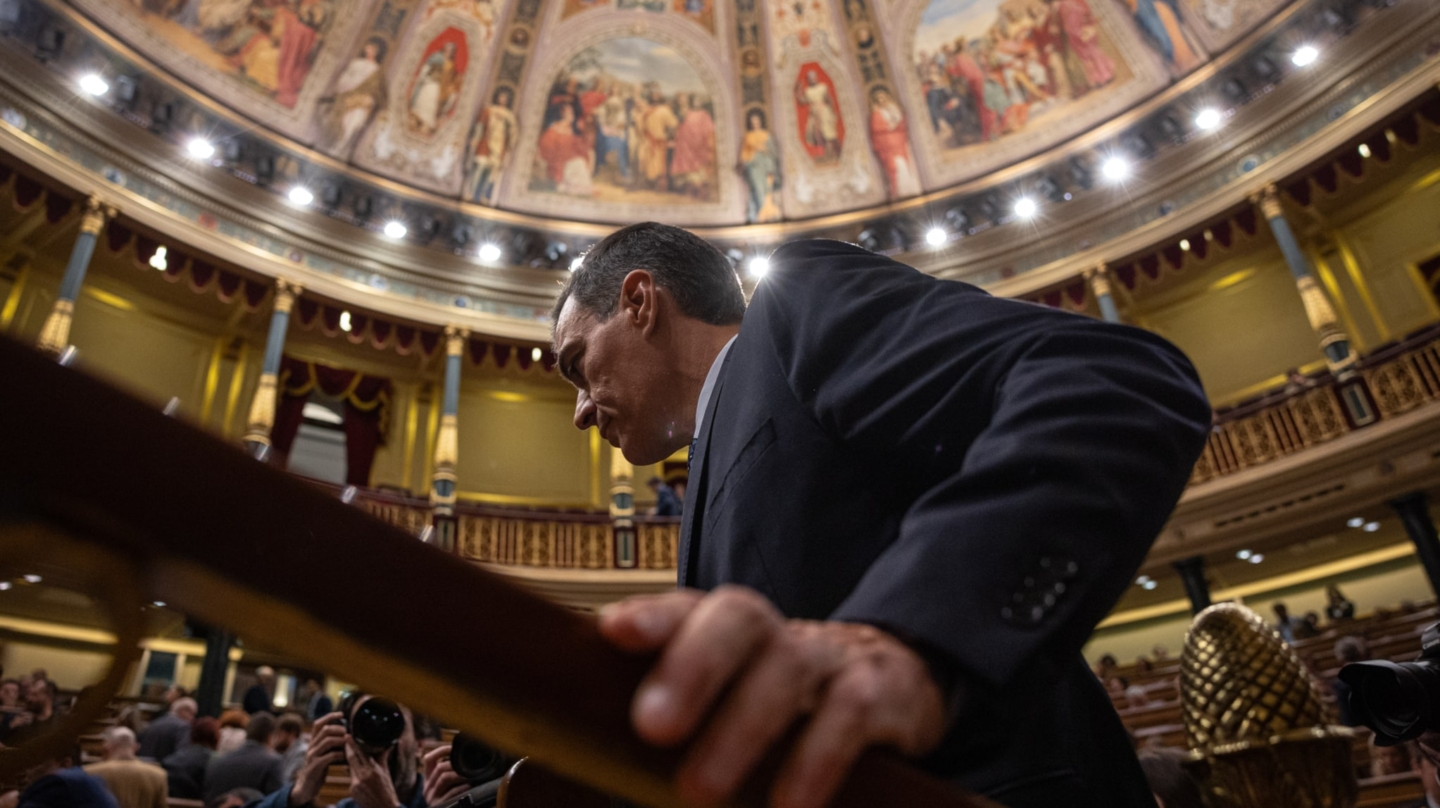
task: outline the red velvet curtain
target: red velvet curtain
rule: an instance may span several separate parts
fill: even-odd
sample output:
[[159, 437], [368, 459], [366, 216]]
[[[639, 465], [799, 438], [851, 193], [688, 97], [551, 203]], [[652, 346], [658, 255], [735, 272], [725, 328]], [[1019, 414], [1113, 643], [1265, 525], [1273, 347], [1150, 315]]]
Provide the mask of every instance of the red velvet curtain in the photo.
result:
[[388, 420], [388, 407], [393, 387], [390, 379], [302, 361], [285, 355], [282, 360], [278, 383], [278, 398], [275, 422], [271, 437], [273, 446], [279, 455], [287, 459], [303, 419], [303, 405], [316, 388], [328, 396], [341, 399], [343, 403], [342, 427], [346, 437], [347, 470], [345, 483], [367, 487], [376, 451], [384, 442]]

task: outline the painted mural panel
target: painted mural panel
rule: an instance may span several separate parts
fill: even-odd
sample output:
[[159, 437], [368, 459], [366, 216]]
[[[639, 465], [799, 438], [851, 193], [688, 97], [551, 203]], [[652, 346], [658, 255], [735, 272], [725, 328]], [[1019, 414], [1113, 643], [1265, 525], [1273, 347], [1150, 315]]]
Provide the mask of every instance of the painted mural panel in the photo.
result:
[[899, 199], [920, 194], [922, 190], [917, 167], [911, 151], [908, 126], [904, 111], [887, 87], [875, 86], [869, 94], [870, 113], [869, 130], [872, 148], [881, 165], [888, 195], [892, 199]]
[[518, 142], [518, 123], [515, 116], [512, 90], [508, 87], [500, 87], [495, 90], [489, 103], [476, 119], [469, 142], [462, 193], [462, 199], [493, 205], [499, 180], [509, 163]]
[[1290, 0], [1181, 0], [1184, 17], [1206, 46], [1213, 52], [1225, 47], [1267, 19], [1275, 12], [1287, 4]]
[[550, 83], [528, 183], [528, 190], [611, 203], [674, 206], [716, 201], [718, 194], [715, 112], [713, 99], [695, 67], [672, 47], [641, 37], [623, 37], [599, 42], [572, 56]]
[[693, 21], [713, 32], [715, 27], [715, 16], [714, 5], [717, 0], [565, 0], [560, 15], [562, 20], [587, 11], [613, 7], [623, 11], [642, 11], [658, 14], [670, 13]]
[[1123, 8], [1129, 13], [1150, 47], [1160, 56], [1173, 75], [1183, 75], [1206, 60], [1207, 56], [1195, 35], [1183, 21], [1178, 0], [1119, 0]]
[[374, 113], [384, 105], [386, 94], [386, 83], [383, 68], [390, 44], [384, 37], [375, 36], [368, 39], [362, 44], [358, 54], [348, 63], [336, 80], [332, 93], [322, 99], [319, 112], [320, 131], [317, 137], [317, 145], [322, 151], [348, 159], [358, 137], [371, 120]]
[[181, 77], [221, 100], [288, 134], [301, 137], [308, 128], [319, 96], [342, 61], [370, 2], [337, 4], [336, 0], [76, 0], [79, 5], [108, 28]]
[[[378, 86], [368, 76], [363, 84], [347, 91], [339, 82], [324, 142], [342, 151], [353, 141], [355, 163], [445, 193], [460, 193], [475, 149], [472, 139], [473, 124], [484, 99], [480, 85], [494, 43], [497, 7], [486, 0], [431, 0], [419, 12], [410, 33], [402, 40], [405, 52], [390, 60], [367, 58], [372, 49], [369, 43], [341, 77], [343, 81], [354, 68], [354, 79], [365, 73], [385, 72], [385, 80]], [[365, 110], [375, 110], [372, 122], [364, 128]], [[378, 70], [365, 65], [366, 60], [380, 66]], [[358, 126], [364, 129], [357, 137], [352, 131]]]
[[925, 122], [918, 125], [931, 167], [927, 182], [937, 184], [972, 177], [1044, 148], [1114, 115], [1168, 82], [1171, 76], [1189, 69], [1201, 55], [1187, 36], [1177, 36], [1167, 57], [1156, 40], [1141, 32], [1131, 8], [1150, 10], [1171, 0], [921, 0], [914, 8], [913, 34], [907, 43], [913, 70], [905, 79], [908, 106]]
[[796, 118], [800, 139], [810, 159], [818, 165], [832, 164], [839, 160], [845, 137], [844, 120], [839, 108], [834, 82], [822, 66], [815, 62], [801, 64], [795, 90]]

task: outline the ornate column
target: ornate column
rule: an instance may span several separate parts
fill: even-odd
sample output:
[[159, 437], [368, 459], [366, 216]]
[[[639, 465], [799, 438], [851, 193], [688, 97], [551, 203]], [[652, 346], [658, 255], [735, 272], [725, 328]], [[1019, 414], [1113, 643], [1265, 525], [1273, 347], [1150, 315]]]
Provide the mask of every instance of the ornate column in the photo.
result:
[[1191, 604], [1192, 615], [1197, 614], [1212, 604], [1208, 583], [1204, 574], [1204, 560], [1202, 555], [1189, 558], [1174, 562], [1173, 566], [1179, 573]]
[[98, 196], [91, 196], [87, 201], [80, 227], [80, 232], [74, 245], [62, 279], [57, 298], [43, 326], [37, 341], [37, 348], [47, 354], [58, 357], [68, 345], [70, 330], [73, 318], [74, 303], [79, 293], [101, 231], [107, 219], [116, 215], [116, 209], [103, 205]]
[[1339, 380], [1343, 381], [1353, 376], [1356, 357], [1350, 345], [1348, 336], [1340, 326], [1333, 306], [1311, 272], [1310, 265], [1285, 217], [1276, 188], [1272, 183], [1251, 199], [1258, 205], [1272, 232], [1294, 278], [1310, 324], [1319, 337], [1321, 349], [1332, 371]]
[[1084, 272], [1084, 277], [1097, 302], [1104, 320], [1111, 323], [1123, 323], [1113, 297], [1111, 283], [1107, 267], [1103, 263]]
[[446, 359], [440, 423], [435, 448], [431, 495], [435, 533], [434, 544], [449, 551], [454, 549], [456, 528], [454, 513], [457, 483], [456, 468], [458, 457], [458, 405], [462, 358], [465, 344], [469, 337], [468, 330], [453, 325], [445, 327]]
[[251, 402], [244, 441], [250, 452], [259, 459], [267, 453], [276, 410], [278, 374], [290, 315], [296, 298], [303, 291], [299, 285], [277, 278], [272, 315], [259, 380]]
[[633, 478], [634, 470], [632, 465], [618, 448], [611, 451], [610, 513], [612, 520], [615, 559], [617, 567], [634, 567], [638, 564], [637, 535], [634, 520], [635, 515]]
[[1416, 491], [1389, 502], [1390, 506], [1400, 517], [1409, 537], [1415, 545], [1417, 553], [1433, 591], [1440, 594], [1440, 537], [1429, 513], [1428, 499], [1423, 491]]

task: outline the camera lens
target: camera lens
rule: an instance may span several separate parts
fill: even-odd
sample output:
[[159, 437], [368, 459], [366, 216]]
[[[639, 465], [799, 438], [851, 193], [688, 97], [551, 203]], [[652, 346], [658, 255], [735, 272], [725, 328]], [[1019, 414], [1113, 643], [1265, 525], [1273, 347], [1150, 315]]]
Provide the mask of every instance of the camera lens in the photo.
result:
[[473, 784], [483, 783], [503, 777], [512, 761], [493, 748], [473, 737], [460, 733], [453, 739], [449, 758], [453, 769], [459, 775]]
[[1440, 716], [1440, 672], [1434, 662], [1423, 659], [1417, 662], [1401, 663], [1378, 661], [1352, 663], [1341, 670], [1341, 679], [1352, 688], [1350, 705], [1353, 717], [1376, 732], [1376, 742], [1380, 745], [1390, 745], [1415, 738], [1427, 730], [1436, 729]]
[[405, 732], [405, 717], [398, 704], [391, 700], [381, 697], [371, 697], [355, 707], [349, 721], [351, 735], [370, 755], [378, 754], [394, 745]]

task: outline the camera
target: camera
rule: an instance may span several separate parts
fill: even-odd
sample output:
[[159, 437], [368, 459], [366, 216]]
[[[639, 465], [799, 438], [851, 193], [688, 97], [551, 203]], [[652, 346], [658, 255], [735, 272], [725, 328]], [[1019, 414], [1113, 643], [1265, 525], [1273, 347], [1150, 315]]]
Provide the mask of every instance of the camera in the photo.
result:
[[474, 737], [461, 733], [452, 740], [449, 761], [455, 773], [468, 780], [473, 787], [469, 791], [439, 808], [491, 808], [497, 804], [499, 788], [502, 778], [516, 761]]
[[351, 692], [342, 699], [339, 709], [342, 715], [341, 723], [362, 750], [370, 757], [378, 757], [396, 744], [405, 731], [405, 720], [404, 713], [396, 702], [383, 697], [371, 697], [361, 702], [363, 694]]
[[1428, 731], [1440, 731], [1440, 622], [1427, 627], [1423, 632], [1420, 657], [1412, 662], [1397, 663], [1381, 660], [1357, 662], [1344, 666], [1339, 673], [1340, 680], [1350, 687], [1349, 702], [1351, 717], [1375, 732], [1375, 745], [1390, 746], [1414, 739]]

